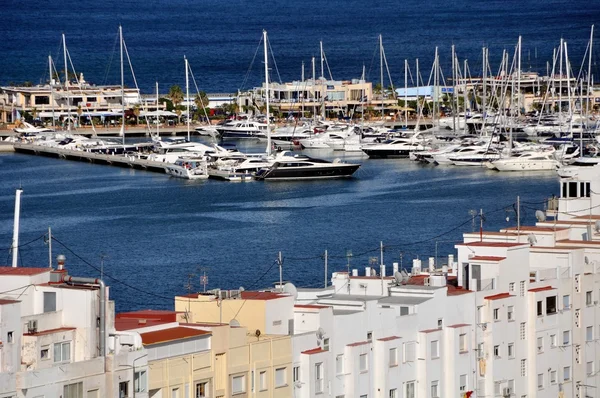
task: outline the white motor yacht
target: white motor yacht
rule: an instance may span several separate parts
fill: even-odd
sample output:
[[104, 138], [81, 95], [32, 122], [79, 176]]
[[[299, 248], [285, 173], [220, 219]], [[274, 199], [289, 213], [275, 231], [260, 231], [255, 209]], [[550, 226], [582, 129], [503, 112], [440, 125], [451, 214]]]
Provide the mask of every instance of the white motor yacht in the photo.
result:
[[208, 179], [207, 163], [205, 159], [201, 158], [179, 158], [172, 164], [165, 166], [165, 172], [173, 177], [196, 180], [199, 179]]
[[33, 125], [27, 122], [21, 121], [21, 127], [14, 128], [14, 131], [21, 134], [32, 134], [49, 132], [53, 132], [55, 130], [49, 129], [51, 128], [39, 127], [33, 126]]
[[255, 121], [243, 120], [234, 120], [215, 127], [223, 139], [229, 139], [233, 138], [240, 139], [244, 138], [246, 139], [250, 138], [255, 139], [265, 135], [267, 130], [267, 124]]
[[481, 149], [474, 152], [466, 154], [460, 154], [450, 155], [448, 158], [451, 162], [452, 165], [459, 166], [485, 166], [488, 162], [496, 160], [501, 157], [501, 153], [493, 149]]
[[421, 142], [417, 142], [411, 139], [401, 138], [386, 140], [385, 142], [378, 144], [362, 145], [362, 151], [370, 157], [368, 158], [408, 158], [411, 152], [432, 149]]
[[486, 164], [487, 168], [501, 171], [532, 171], [555, 170], [559, 163], [554, 156], [554, 150], [550, 151], [525, 151], [509, 157], [497, 159]]

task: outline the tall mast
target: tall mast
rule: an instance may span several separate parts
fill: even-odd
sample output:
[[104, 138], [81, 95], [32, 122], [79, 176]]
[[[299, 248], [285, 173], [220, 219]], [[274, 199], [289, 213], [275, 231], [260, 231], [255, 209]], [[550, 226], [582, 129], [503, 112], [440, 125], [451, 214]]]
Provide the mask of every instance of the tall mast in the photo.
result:
[[120, 48], [120, 62], [121, 84], [121, 91], [122, 113], [122, 123], [121, 127], [122, 141], [123, 145], [125, 145], [125, 112], [124, 81], [124, 71], [123, 48], [123, 43], [122, 28], [120, 24], [119, 28]]
[[70, 100], [68, 90], [69, 81], [68, 74], [67, 53], [66, 44], [66, 40], [64, 32], [62, 35], [63, 47], [64, 64], [65, 70], [65, 93], [67, 101], [67, 130], [69, 131], [71, 130], [70, 107]]
[[438, 99], [439, 81], [439, 62], [438, 47], [435, 47], [434, 71], [434, 77], [433, 100], [433, 108], [432, 121], [432, 125], [435, 126], [436, 117], [437, 111], [439, 107]]
[[562, 122], [562, 85], [563, 63], [563, 57], [564, 39], [561, 38], [560, 42], [559, 57], [560, 57], [559, 62], [559, 108], [558, 106], [559, 114], [559, 121]]
[[313, 56], [311, 61], [312, 63], [312, 86], [313, 96], [312, 100], [313, 106], [313, 117], [316, 121], [316, 74], [315, 61], [315, 57]]
[[[456, 132], [456, 113], [458, 113], [458, 107], [455, 108], [455, 101], [457, 100], [456, 91], [456, 81], [457, 75], [456, 70], [457, 66], [456, 63], [455, 46], [453, 45], [451, 46], [452, 68], [452, 79], [453, 83], [452, 100], [452, 111], [453, 127], [453, 131]], [[466, 113], [465, 116], [466, 118]]]
[[184, 54], [185, 67], [186, 71], [185, 75], [186, 77], [186, 100], [187, 106], [186, 110], [187, 114], [186, 116], [187, 126], [187, 137], [188, 143], [190, 140], [190, 107], [189, 86], [189, 70], [187, 56], [186, 58]]
[[384, 88], [383, 67], [383, 49], [382, 40], [382, 36], [380, 33], [379, 37], [380, 59], [380, 78], [381, 94], [380, 92], [381, 98], [381, 110], [382, 120], [385, 120], [384, 107]]
[[302, 109], [301, 117], [304, 118], [304, 105], [306, 85], [304, 84], [305, 78], [305, 64], [303, 60], [302, 63], [302, 77], [301, 75], [302, 81], [302, 92], [301, 111]]
[[271, 152], [271, 146], [270, 123], [270, 118], [269, 85], [268, 57], [267, 32], [266, 30], [263, 30], [264, 52], [265, 76], [265, 88], [266, 94], [265, 92], [266, 102], [266, 113], [267, 135], [267, 154], [269, 155]]
[[516, 91], [517, 97], [517, 113], [516, 111], [517, 118], [520, 114], [521, 110], [521, 89], [520, 85], [521, 79], [521, 64], [522, 42], [522, 38], [523, 37], [519, 36], [518, 41], [518, 52], [517, 75], [517, 87]]
[[48, 56], [49, 66], [49, 77], [50, 95], [50, 99], [52, 114], [52, 127], [54, 131], [55, 129], [55, 120], [54, 103], [53, 82], [53, 76], [52, 59], [51, 55]]
[[467, 105], [468, 101], [467, 86], [467, 59], [464, 59], [464, 73], [462, 77], [464, 82], [463, 98], [464, 108], [464, 115], [463, 134], [466, 134], [467, 128], [467, 122], [466, 124], [467, 116]]
[[157, 135], [157, 139], [160, 137], [159, 132], [160, 121], [159, 112], [159, 89], [158, 82], [156, 82], [156, 105], [157, 103], [156, 110], [156, 118], [157, 124], [156, 122], [157, 127], [157, 131], [156, 129]]
[[592, 25], [591, 30], [589, 45], [589, 52], [588, 67], [587, 80], [586, 85], [587, 83], [586, 96], [587, 97], [586, 104], [586, 118], [589, 117], [590, 104], [589, 104], [591, 97], [590, 99], [591, 87], [592, 87], [590, 83], [591, 81], [592, 54], [593, 45], [593, 41], [594, 25]]
[[405, 125], [407, 128], [408, 124], [408, 106], [407, 101], [408, 71], [408, 61], [406, 58], [404, 63], [405, 67], [404, 77], [405, 83], [404, 97], [405, 117]]
[[482, 85], [483, 83], [482, 103], [483, 123], [485, 123], [486, 119], [486, 106], [487, 98], [486, 100], [487, 90], [487, 48], [483, 46], [482, 52], [483, 64], [482, 75], [483, 73], [483, 78]]
[[326, 96], [324, 72], [324, 61], [323, 44], [321, 40], [320, 42], [320, 46], [321, 66], [321, 83], [322, 91], [321, 89], [322, 107], [322, 116], [323, 122], [325, 119], [325, 96]]

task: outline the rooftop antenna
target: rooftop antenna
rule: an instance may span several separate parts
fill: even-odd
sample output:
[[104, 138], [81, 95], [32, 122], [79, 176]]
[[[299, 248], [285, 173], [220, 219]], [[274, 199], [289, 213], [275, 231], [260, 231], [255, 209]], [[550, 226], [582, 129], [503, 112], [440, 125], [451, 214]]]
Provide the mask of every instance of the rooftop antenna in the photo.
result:
[[49, 268], [52, 268], [52, 235], [51, 228], [49, 225], [48, 229], [48, 233], [47, 236], [44, 237], [44, 243], [48, 245], [49, 263]]
[[12, 266], [13, 268], [17, 267], [18, 252], [19, 240], [19, 234], [20, 212], [20, 201], [21, 195], [23, 191], [22, 187], [20, 187], [16, 190], [15, 203], [14, 218], [13, 237], [12, 244], [11, 248], [13, 257], [12, 258]]

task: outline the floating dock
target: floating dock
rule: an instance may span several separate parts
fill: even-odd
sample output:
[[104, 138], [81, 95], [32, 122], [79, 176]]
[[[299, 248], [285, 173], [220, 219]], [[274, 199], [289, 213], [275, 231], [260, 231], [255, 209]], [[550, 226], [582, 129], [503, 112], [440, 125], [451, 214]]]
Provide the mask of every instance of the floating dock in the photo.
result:
[[78, 161], [84, 161], [92, 163], [131, 168], [161, 173], [166, 173], [165, 168], [166, 164], [162, 162], [153, 161], [145, 159], [137, 155], [113, 155], [89, 152], [85, 151], [51, 147], [24, 143], [14, 143], [14, 152], [52, 157]]

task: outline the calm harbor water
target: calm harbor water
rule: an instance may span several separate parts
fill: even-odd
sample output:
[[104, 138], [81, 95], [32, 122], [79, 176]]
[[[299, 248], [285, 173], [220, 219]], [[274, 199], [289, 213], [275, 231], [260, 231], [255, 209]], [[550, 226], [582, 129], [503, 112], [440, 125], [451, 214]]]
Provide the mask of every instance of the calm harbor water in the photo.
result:
[[[435, 46], [439, 46], [441, 62], [449, 73], [451, 44], [455, 44], [460, 61], [467, 58], [473, 75], [481, 71], [481, 47], [489, 46], [492, 69], [496, 72], [503, 48], [512, 53], [519, 35], [523, 36], [523, 69], [546, 70], [546, 61], [552, 62], [552, 51], [563, 37], [568, 43], [573, 69], [578, 70], [586, 48], [591, 25], [599, 22], [600, 2], [587, 0], [503, 1], [440, 0], [436, 1], [389, 1], [255, 0], [207, 1], [184, 0], [107, 0], [99, 2], [29, 0], [1, 0], [0, 8], [0, 84], [29, 81], [34, 83], [45, 82], [48, 76], [47, 55], [52, 54], [59, 69], [64, 69], [60, 47], [61, 33], [65, 33], [73, 65], [78, 72], [83, 72], [88, 81], [100, 84], [120, 82], [117, 32], [119, 23], [123, 26], [124, 36], [140, 88], [153, 93], [155, 81], [159, 82], [161, 91], [165, 93], [172, 84], [184, 85], [183, 55], [187, 56], [201, 89], [210, 92], [230, 92], [259, 85], [264, 76], [261, 65], [262, 48], [250, 69], [263, 29], [268, 30], [276, 65], [272, 63], [274, 80], [290, 81], [301, 77], [301, 63], [305, 61], [307, 77], [311, 76], [311, 57], [315, 56], [320, 71], [319, 40], [323, 40], [326, 56], [334, 79], [360, 78], [364, 64], [368, 80], [379, 81], [378, 35], [382, 34], [391, 75], [396, 85], [403, 85], [404, 59], [410, 60], [413, 77], [416, 57], [420, 59], [421, 71], [427, 81]], [[133, 87], [133, 80], [128, 72], [127, 84]]]
[[[228, 183], [217, 181], [186, 181], [148, 172], [17, 154], [0, 154], [0, 241], [3, 248], [11, 246], [14, 188], [23, 185], [21, 232], [21, 242], [25, 243], [40, 237], [50, 225], [56, 238], [88, 263], [100, 268], [102, 254], [107, 274], [161, 296], [169, 297], [183, 292], [190, 273], [195, 291], [200, 290], [200, 267], [208, 267], [209, 288], [262, 287], [278, 280], [278, 270], [274, 263], [280, 250], [284, 258], [284, 279], [293, 281], [299, 286], [319, 286], [324, 280], [322, 253], [329, 250], [329, 271], [346, 269], [346, 250], [353, 251], [352, 266], [367, 267], [370, 256], [377, 256], [380, 240], [385, 246], [385, 263], [402, 260], [406, 265], [416, 254], [422, 258], [435, 255], [436, 246], [441, 257], [453, 252], [453, 244], [461, 240], [461, 233], [472, 230], [469, 211], [482, 209], [486, 215], [485, 229], [493, 229], [516, 225], [515, 212], [510, 210], [518, 194], [523, 202], [522, 223], [534, 223], [534, 209], [542, 208], [541, 202], [552, 193], [558, 194], [556, 173], [497, 173], [481, 169], [422, 166], [406, 160], [371, 160], [354, 156], [344, 160], [360, 161], [363, 165], [352, 180], [301, 182], [269, 182]], [[143, 294], [109, 279], [119, 310], [149, 306], [170, 307], [173, 301]], [[46, 266], [47, 248], [41, 239], [21, 249], [21, 262], [25, 265]], [[97, 271], [54, 242], [53, 252], [66, 254], [68, 268], [76, 275], [100, 275]], [[332, 153], [312, 151], [312, 155], [331, 157]], [[6, 262], [10, 262], [8, 251], [3, 250]]]

